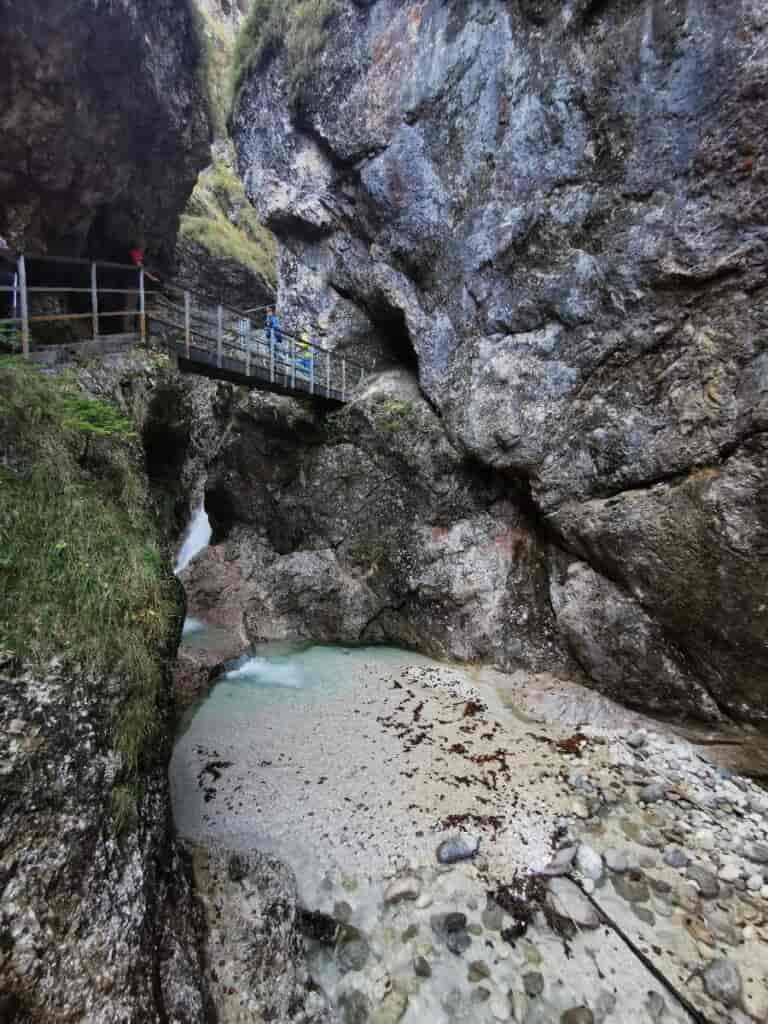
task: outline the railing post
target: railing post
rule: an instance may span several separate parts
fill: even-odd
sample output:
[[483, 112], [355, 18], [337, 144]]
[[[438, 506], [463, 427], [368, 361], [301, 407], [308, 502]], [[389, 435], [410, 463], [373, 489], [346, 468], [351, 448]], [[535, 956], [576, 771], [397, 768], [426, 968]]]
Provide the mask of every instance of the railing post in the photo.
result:
[[97, 341], [99, 334], [98, 301], [97, 274], [97, 266], [95, 262], [91, 263], [91, 294], [92, 318], [93, 340]]
[[184, 291], [184, 315], [185, 319], [184, 323], [186, 355], [187, 359], [190, 359], [191, 354], [190, 350], [191, 346], [191, 297], [189, 291]]
[[274, 384], [275, 380], [275, 348], [274, 327], [270, 331], [270, 382]]
[[310, 395], [314, 395], [315, 391], [315, 349], [311, 349], [309, 357], [310, 361]]
[[251, 323], [250, 319], [247, 319], [246, 324], [245, 340], [246, 350], [246, 376], [250, 376], [251, 350]]
[[346, 362], [345, 357], [342, 357], [342, 390], [341, 388], [342, 396], [342, 401], [345, 401], [346, 385]]
[[146, 342], [146, 318], [144, 269], [141, 267], [139, 270], [139, 308], [140, 330], [140, 336], [142, 344]]
[[27, 285], [25, 257], [21, 254], [18, 261], [18, 270], [21, 307], [22, 331], [22, 350], [25, 357], [29, 356], [30, 345], [29, 314]]
[[326, 350], [326, 396], [330, 398], [331, 378], [331, 354], [330, 350]]
[[219, 303], [218, 308], [217, 337], [217, 364], [220, 369], [222, 365], [223, 343], [223, 307]]
[[295, 339], [291, 337], [290, 342], [291, 377], [291, 389], [295, 391], [296, 358], [296, 346]]
[[359, 378], [358, 382], [358, 386], [362, 385], [363, 380], [365, 375], [365, 369], [361, 365]]

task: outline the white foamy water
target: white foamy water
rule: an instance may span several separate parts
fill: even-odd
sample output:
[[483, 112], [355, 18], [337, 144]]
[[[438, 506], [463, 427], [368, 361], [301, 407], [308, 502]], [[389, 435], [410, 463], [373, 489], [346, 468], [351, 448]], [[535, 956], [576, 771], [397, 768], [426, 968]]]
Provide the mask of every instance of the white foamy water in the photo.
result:
[[256, 656], [247, 659], [241, 664], [226, 672], [224, 678], [228, 680], [239, 680], [264, 685], [299, 689], [305, 685], [306, 680], [300, 665], [295, 663], [281, 663], [272, 659]]
[[182, 635], [185, 636], [203, 631], [205, 628], [205, 624], [200, 620], [189, 615], [185, 620], [183, 626]]
[[201, 504], [190, 522], [186, 532], [174, 566], [174, 573], [178, 574], [183, 571], [196, 556], [209, 545], [212, 535], [212, 529], [204, 507], [204, 503]]

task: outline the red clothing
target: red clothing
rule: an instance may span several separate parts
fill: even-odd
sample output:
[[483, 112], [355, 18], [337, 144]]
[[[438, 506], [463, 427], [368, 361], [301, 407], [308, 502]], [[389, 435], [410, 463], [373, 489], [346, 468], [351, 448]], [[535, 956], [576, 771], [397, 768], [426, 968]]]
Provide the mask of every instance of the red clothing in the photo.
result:
[[130, 256], [133, 263], [138, 267], [142, 267], [144, 263], [144, 259], [145, 253], [143, 248], [137, 247], [130, 250]]

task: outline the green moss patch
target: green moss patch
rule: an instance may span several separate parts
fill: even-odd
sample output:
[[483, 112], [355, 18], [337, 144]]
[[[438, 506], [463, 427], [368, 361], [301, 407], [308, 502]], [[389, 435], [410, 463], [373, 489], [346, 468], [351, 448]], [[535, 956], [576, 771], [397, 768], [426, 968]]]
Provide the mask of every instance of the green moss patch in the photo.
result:
[[232, 260], [252, 270], [274, 289], [276, 283], [276, 243], [271, 233], [261, 225], [254, 209], [248, 200], [242, 183], [227, 160], [219, 157], [199, 178], [186, 213], [181, 217], [181, 234], [204, 248], [211, 256]]
[[286, 63], [295, 101], [299, 98], [314, 69], [317, 58], [324, 48], [328, 23], [338, 11], [336, 0], [254, 0], [249, 14], [237, 38], [233, 60], [232, 83], [233, 109], [237, 104], [240, 93], [248, 78], [262, 62], [283, 48], [286, 52]]

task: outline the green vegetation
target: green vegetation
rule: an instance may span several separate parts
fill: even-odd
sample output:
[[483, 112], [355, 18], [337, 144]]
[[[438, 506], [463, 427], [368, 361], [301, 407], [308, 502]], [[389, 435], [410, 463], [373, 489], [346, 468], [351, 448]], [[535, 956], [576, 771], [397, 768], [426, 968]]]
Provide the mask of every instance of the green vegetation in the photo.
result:
[[232, 75], [232, 104], [234, 108], [247, 78], [261, 63], [285, 47], [294, 101], [298, 100], [310, 77], [318, 56], [323, 50], [327, 25], [338, 9], [336, 0], [254, 0], [250, 13], [238, 36], [235, 47]]
[[0, 362], [0, 447], [13, 454], [0, 473], [0, 645], [42, 665], [50, 656], [62, 654], [90, 677], [117, 676], [124, 695], [113, 725], [115, 745], [124, 765], [112, 796], [117, 826], [126, 826], [135, 814], [141, 768], [151, 759], [160, 716], [161, 654], [177, 611], [173, 581], [165, 573], [143, 482], [133, 465], [138, 461], [132, 424], [113, 406], [82, 393], [71, 376], [47, 377], [18, 359], [2, 358]]
[[200, 57], [198, 67], [198, 74], [202, 90], [208, 98], [214, 133], [217, 138], [225, 138], [227, 134], [226, 120], [231, 101], [231, 67], [234, 43], [234, 38], [224, 25], [212, 18], [206, 10], [197, 6], [196, 0], [191, 0], [190, 5], [200, 46]]
[[383, 399], [376, 404], [374, 416], [377, 428], [382, 431], [391, 433], [407, 428], [413, 412], [412, 402], [389, 397]]
[[225, 157], [219, 156], [209, 168], [201, 174], [188, 206], [188, 212], [181, 217], [181, 234], [200, 245], [212, 256], [233, 260], [251, 269], [274, 288], [276, 281], [275, 261], [276, 255], [276, 243], [271, 233], [261, 225], [255, 212], [246, 196], [242, 183]]

